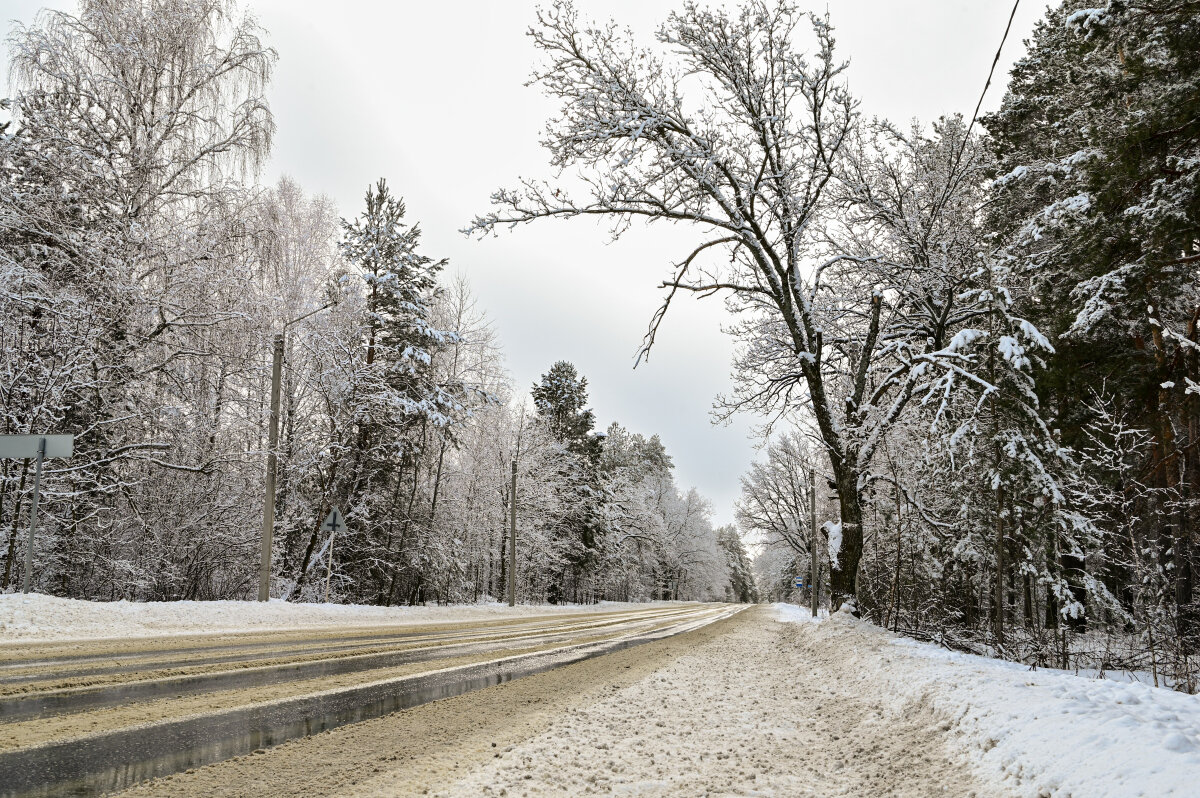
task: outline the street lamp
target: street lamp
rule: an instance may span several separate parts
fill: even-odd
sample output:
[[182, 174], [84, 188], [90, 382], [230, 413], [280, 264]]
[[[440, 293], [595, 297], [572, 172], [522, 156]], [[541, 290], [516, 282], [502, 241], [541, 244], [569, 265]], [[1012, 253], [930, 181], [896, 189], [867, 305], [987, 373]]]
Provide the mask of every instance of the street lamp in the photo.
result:
[[289, 326], [337, 304], [336, 299], [316, 309], [284, 323], [283, 330], [274, 336], [268, 448], [265, 483], [265, 495], [261, 539], [260, 579], [258, 597], [259, 602], [269, 601], [269, 594], [276, 494], [276, 471], [279, 418], [280, 388], [285, 335]]

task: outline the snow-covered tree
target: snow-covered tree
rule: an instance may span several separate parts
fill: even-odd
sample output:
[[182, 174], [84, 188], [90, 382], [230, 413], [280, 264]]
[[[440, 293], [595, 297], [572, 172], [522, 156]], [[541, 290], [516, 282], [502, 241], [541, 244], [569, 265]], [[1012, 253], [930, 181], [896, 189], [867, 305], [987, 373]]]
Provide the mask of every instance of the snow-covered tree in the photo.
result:
[[725, 553], [728, 581], [726, 588], [726, 600], [743, 603], [755, 603], [758, 599], [758, 593], [755, 583], [750, 559], [736, 527], [731, 524], [716, 529], [717, 541]]
[[[225, 454], [209, 448], [220, 391], [241, 355], [222, 334], [223, 324], [247, 312], [244, 265], [251, 252], [242, 222], [249, 203], [238, 181], [268, 153], [274, 123], [262, 95], [275, 59], [259, 28], [231, 2], [82, 2], [78, 13], [44, 12], [32, 26], [17, 26], [11, 35], [14, 124], [5, 134], [4, 269], [17, 303], [6, 314], [25, 362], [44, 363], [50, 370], [20, 371], [61, 392], [25, 395], [51, 412], [16, 410], [14, 431], [74, 432], [78, 440], [73, 463], [47, 472], [44, 545], [38, 545], [37, 584], [110, 596], [119, 582], [122, 595], [203, 596], [230, 586], [212, 581], [203, 549], [238, 550], [244, 533], [228, 508], [243, 489], [240, 478], [213, 478]], [[11, 473], [4, 483], [18, 505], [27, 488]], [[70, 337], [56, 342], [45, 336], [52, 331]], [[192, 539], [203, 528], [208, 544]]]
[[1154, 487], [1153, 511], [1142, 514], [1143, 536], [1159, 538], [1161, 560], [1171, 564], [1182, 637], [1200, 636], [1200, 616], [1194, 591], [1200, 486], [1200, 341], [1196, 327], [1200, 318], [1200, 184], [1196, 76], [1200, 69], [1200, 19], [1189, 4], [1159, 2], [1091, 4], [1070, 0], [1051, 10], [1035, 30], [1026, 56], [1016, 64], [1002, 109], [984, 121], [993, 136], [1000, 163], [989, 220], [999, 242], [1016, 260], [1016, 270], [1032, 285], [1023, 314], [1043, 328], [1055, 348], [1041, 391], [1067, 444], [1083, 447], [1093, 416], [1090, 404], [1078, 400], [1102, 383], [1120, 401], [1116, 414], [1140, 424], [1152, 441], [1150, 456], [1131, 477]]
[[[668, 292], [645, 340], [647, 354], [672, 300], [681, 291], [706, 296], [725, 291], [736, 321], [735, 391], [723, 409], [779, 416], [804, 408], [818, 432], [839, 499], [841, 551], [831, 584], [839, 599], [853, 597], [863, 546], [863, 497], [880, 444], [938, 372], [956, 367], [946, 333], [959, 318], [953, 286], [965, 268], [954, 230], [979, 187], [963, 174], [978, 171], [977, 148], [961, 125], [946, 124], [932, 146], [885, 131], [874, 137], [865, 132], [834, 51], [833, 30], [827, 18], [802, 13], [789, 3], [748, 2], [730, 11], [687, 4], [656, 31], [660, 51], [643, 48], [614, 24], [585, 24], [570, 2], [558, 2], [541, 12], [530, 36], [546, 59], [535, 80], [562, 106], [544, 141], [556, 169], [578, 169], [582, 183], [528, 181], [492, 195], [496, 209], [475, 219], [468, 232], [485, 233], [547, 218], [608, 217], [617, 236], [638, 220], [678, 223], [696, 232], [696, 242], [662, 283]], [[811, 54], [800, 51], [800, 29], [808, 28]]]

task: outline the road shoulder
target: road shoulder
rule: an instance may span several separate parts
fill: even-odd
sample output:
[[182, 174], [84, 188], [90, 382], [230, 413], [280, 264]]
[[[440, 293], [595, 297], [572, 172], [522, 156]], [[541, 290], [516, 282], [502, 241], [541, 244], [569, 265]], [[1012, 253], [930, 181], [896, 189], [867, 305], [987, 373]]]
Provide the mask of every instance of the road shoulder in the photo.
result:
[[[522, 796], [615, 793], [660, 796], [697, 795], [786, 795], [927, 797], [931, 795], [994, 796], [1002, 794], [982, 784], [954, 745], [950, 724], [925, 703], [903, 705], [841, 677], [837, 662], [817, 662], [797, 644], [794, 627], [777, 623], [767, 608], [754, 608], [722, 627], [721, 634], [690, 642], [683, 651], [635, 683], [613, 686], [607, 696], [554, 718], [544, 730], [482, 766], [461, 764], [462, 774], [448, 773], [430, 792], [443, 796], [480, 795]], [[403, 796], [414, 793], [403, 783], [384, 774], [343, 795]]]

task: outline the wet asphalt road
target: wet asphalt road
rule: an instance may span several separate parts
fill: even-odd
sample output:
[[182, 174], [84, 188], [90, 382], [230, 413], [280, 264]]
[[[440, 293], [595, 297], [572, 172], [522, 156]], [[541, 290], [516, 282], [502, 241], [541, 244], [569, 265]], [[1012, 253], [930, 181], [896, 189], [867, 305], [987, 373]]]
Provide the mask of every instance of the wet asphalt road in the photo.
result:
[[[671, 605], [632, 610], [432, 625], [385, 627], [7, 646], [0, 653], [0, 796], [100, 795], [151, 778], [263, 749], [292, 739], [481, 688], [689, 630], [729, 615], [728, 605]], [[210, 702], [197, 713], [195, 700]]]

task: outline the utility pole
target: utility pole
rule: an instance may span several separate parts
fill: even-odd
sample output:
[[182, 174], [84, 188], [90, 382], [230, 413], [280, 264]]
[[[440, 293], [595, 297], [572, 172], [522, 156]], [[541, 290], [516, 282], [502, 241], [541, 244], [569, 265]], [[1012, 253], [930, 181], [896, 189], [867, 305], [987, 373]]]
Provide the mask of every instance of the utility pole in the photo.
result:
[[810, 580], [812, 617], [817, 617], [818, 613], [819, 585], [819, 537], [817, 528], [815, 468], [809, 468], [810, 503], [810, 526], [811, 536], [810, 551], [811, 571]]
[[516, 602], [516, 530], [517, 508], [517, 464], [515, 456], [511, 463], [510, 514], [510, 534], [508, 558], [508, 603], [510, 607], [514, 607]]
[[285, 335], [289, 326], [338, 304], [335, 298], [323, 306], [285, 322], [282, 331], [274, 335], [268, 451], [265, 481], [265, 494], [261, 541], [260, 579], [258, 600], [264, 602], [269, 600], [269, 595], [276, 495], [276, 470], [279, 418], [280, 392]]
[[260, 602], [268, 601], [269, 597], [276, 491], [276, 451], [278, 439], [281, 370], [284, 350], [284, 333], [277, 333], [274, 339], [267, 462], [265, 480], [265, 496], [262, 526], [261, 545], [260, 580], [258, 598]]

